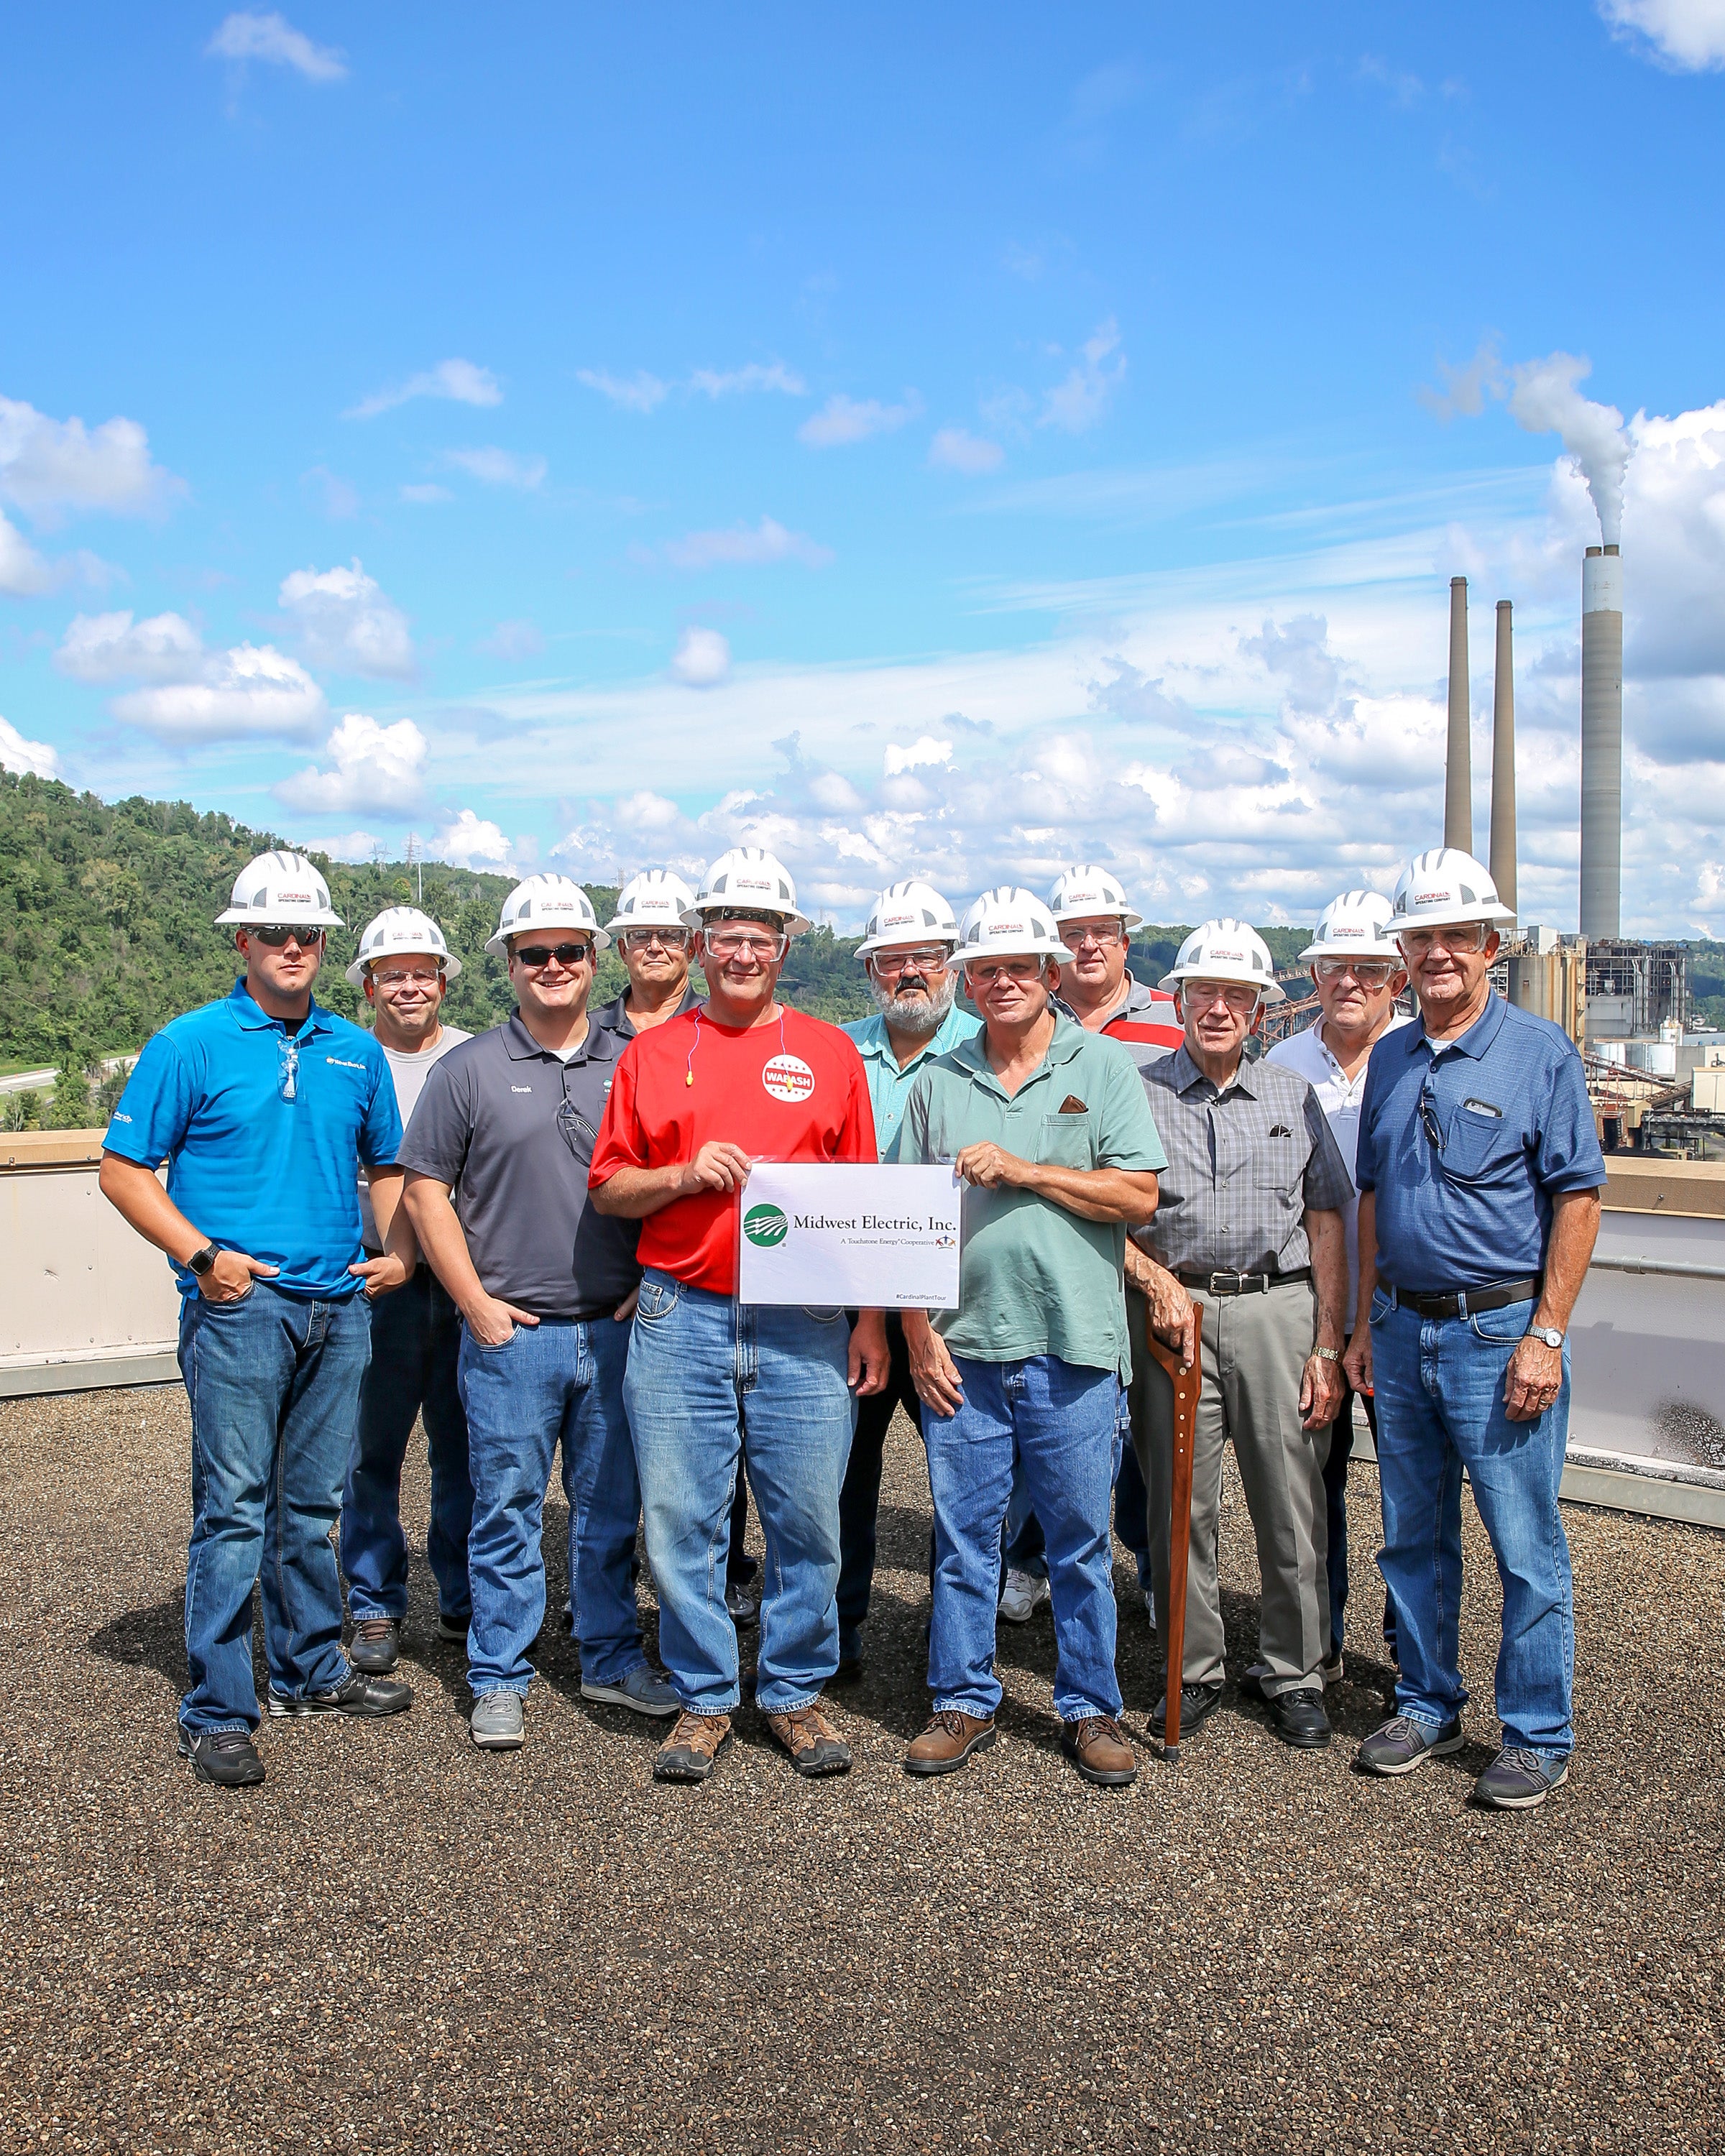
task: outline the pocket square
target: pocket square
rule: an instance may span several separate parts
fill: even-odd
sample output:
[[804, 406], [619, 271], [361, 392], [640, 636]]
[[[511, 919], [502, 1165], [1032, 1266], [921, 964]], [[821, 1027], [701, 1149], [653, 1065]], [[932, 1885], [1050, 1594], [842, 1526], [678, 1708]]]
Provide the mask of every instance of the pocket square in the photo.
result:
[[1290, 1127], [1281, 1125], [1271, 1126], [1268, 1134], [1271, 1137], [1284, 1137], [1292, 1135]]
[[1088, 1112], [1086, 1104], [1075, 1095], [1068, 1094], [1058, 1111], [1061, 1115], [1083, 1115]]

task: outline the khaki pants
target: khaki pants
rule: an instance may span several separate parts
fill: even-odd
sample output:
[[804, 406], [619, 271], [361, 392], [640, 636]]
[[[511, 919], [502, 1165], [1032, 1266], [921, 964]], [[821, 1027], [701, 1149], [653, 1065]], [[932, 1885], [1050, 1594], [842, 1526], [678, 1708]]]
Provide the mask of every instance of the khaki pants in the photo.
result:
[[[1327, 1513], [1322, 1478], [1331, 1430], [1301, 1428], [1298, 1393], [1315, 1336], [1316, 1299], [1307, 1281], [1255, 1295], [1204, 1299], [1201, 1337], [1202, 1387], [1195, 1436], [1183, 1683], [1220, 1683], [1225, 1674], [1218, 1573], [1219, 1506], [1223, 1450], [1232, 1441], [1255, 1536], [1261, 1581], [1258, 1667], [1268, 1694], [1322, 1685], [1320, 1666], [1327, 1653]], [[1129, 1408], [1134, 1442], [1147, 1484], [1153, 1571], [1158, 1625], [1167, 1640], [1173, 1408], [1172, 1384], [1146, 1345], [1147, 1304], [1141, 1294], [1127, 1292], [1133, 1364]]]

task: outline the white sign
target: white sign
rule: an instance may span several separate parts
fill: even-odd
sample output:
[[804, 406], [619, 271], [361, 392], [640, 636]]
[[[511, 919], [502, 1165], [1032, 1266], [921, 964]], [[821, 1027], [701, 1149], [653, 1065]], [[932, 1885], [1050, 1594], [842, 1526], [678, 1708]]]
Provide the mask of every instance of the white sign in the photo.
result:
[[956, 1309], [958, 1300], [962, 1186], [949, 1167], [757, 1163], [740, 1197], [738, 1296], [742, 1304], [818, 1307]]

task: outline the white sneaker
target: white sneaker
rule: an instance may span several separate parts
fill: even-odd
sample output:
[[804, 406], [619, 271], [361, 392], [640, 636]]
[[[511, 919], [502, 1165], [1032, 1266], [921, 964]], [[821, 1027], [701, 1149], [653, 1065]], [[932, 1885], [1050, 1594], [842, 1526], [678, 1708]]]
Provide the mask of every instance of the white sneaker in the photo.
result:
[[1153, 1632], [1157, 1630], [1157, 1616], [1153, 1590], [1147, 1586], [1141, 1589], [1148, 1625]]
[[620, 1681], [608, 1685], [589, 1681], [583, 1677], [581, 1686], [581, 1697], [589, 1702], [618, 1705], [644, 1716], [665, 1718], [677, 1712], [681, 1702], [665, 1673], [644, 1662], [628, 1672]]
[[472, 1742], [480, 1748], [500, 1750], [518, 1748], [524, 1743], [524, 1711], [521, 1696], [512, 1690], [501, 1689], [484, 1695], [475, 1702], [470, 1723]]
[[999, 1599], [999, 1615], [1013, 1625], [1027, 1622], [1038, 1607], [1049, 1601], [1050, 1592], [1047, 1578], [1026, 1571], [1009, 1568]]

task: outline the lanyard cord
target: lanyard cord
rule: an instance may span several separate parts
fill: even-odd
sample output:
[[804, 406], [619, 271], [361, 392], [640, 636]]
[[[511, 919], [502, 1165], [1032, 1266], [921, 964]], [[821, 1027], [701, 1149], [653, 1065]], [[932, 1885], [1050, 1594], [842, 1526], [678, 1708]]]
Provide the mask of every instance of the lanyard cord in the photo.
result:
[[[692, 1065], [695, 1054], [699, 1044], [702, 1006], [698, 1003], [694, 1009], [695, 1034], [685, 1064], [685, 1086], [691, 1087], [694, 1084]], [[780, 1003], [778, 1026], [781, 1056], [788, 1054], [785, 1040], [785, 1006]]]

